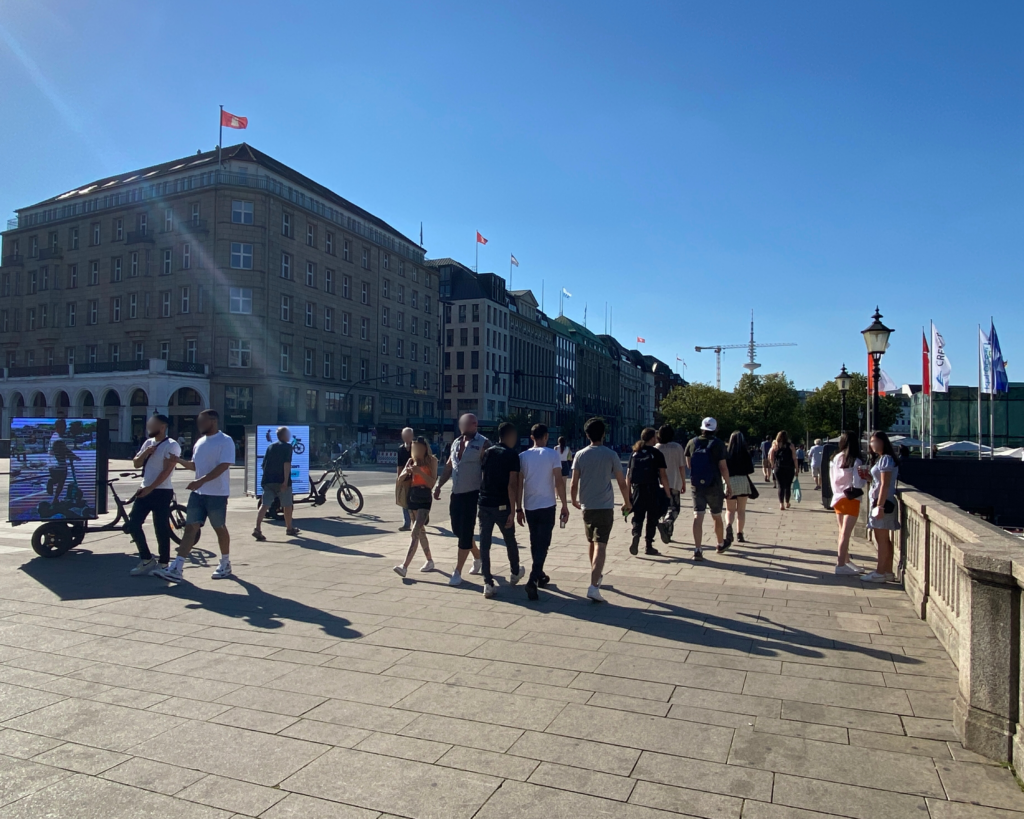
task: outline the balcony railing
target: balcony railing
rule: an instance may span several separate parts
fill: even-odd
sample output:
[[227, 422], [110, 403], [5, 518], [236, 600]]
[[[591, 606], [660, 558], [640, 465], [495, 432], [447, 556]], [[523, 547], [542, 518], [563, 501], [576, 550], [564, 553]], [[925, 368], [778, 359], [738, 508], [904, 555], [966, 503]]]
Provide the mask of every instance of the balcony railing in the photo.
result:
[[196, 218], [198, 219], [189, 219], [180, 221], [178, 225], [180, 231], [186, 233], [205, 233], [209, 232], [208, 223], [206, 219]]
[[42, 261], [61, 259], [63, 255], [63, 249], [57, 246], [47, 248], [40, 248], [37, 260]]
[[6, 267], [17, 266], [23, 266], [25, 263], [25, 257], [21, 254], [10, 254], [2, 258], [2, 266]]
[[76, 374], [99, 373], [120, 372], [146, 370], [150, 370], [150, 363], [149, 359], [143, 359], [141, 360], [136, 360], [112, 362], [100, 362], [76, 364], [75, 369]]
[[40, 365], [13, 367], [7, 368], [7, 378], [16, 378], [67, 375], [69, 374], [69, 366], [66, 364], [48, 364], [44, 365]]
[[172, 372], [187, 373], [201, 375], [207, 374], [207, 365], [194, 362], [173, 361], [167, 361], [167, 371]]
[[155, 244], [155, 237], [154, 237], [146, 231], [129, 231], [127, 234], [126, 244], [129, 245], [142, 243]]

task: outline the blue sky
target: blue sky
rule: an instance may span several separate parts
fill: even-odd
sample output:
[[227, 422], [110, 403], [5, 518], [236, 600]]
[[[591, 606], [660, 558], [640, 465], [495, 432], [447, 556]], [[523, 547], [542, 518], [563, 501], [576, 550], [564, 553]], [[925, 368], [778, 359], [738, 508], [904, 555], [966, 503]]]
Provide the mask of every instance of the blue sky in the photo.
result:
[[[102, 176], [214, 147], [218, 104], [251, 120], [247, 132], [229, 132], [307, 174], [416, 238], [422, 219], [429, 256], [452, 256], [472, 265], [476, 229], [488, 238], [479, 267], [507, 275], [510, 251], [521, 261], [512, 285], [546, 291], [546, 308], [556, 314], [558, 288], [568, 288], [567, 315], [603, 332], [605, 303], [614, 304], [614, 334], [624, 341], [645, 336], [643, 350], [671, 362], [683, 356], [690, 380], [714, 381], [714, 355], [694, 353], [694, 345], [743, 343], [755, 307], [759, 340], [797, 342], [797, 347], [762, 351], [763, 372], [784, 370], [803, 388], [833, 377], [842, 363], [864, 369], [863, 330], [877, 302], [895, 334], [883, 366], [899, 382], [920, 380], [920, 328], [933, 318], [946, 336], [955, 384], [976, 382], [976, 326], [994, 314], [1012, 381], [1024, 380], [1024, 332], [1020, 320], [1024, 247], [1024, 4], [1016, 3], [594, 3], [81, 3], [11, 0], [0, 17], [1, 209], [7, 212]], [[739, 378], [742, 350], [724, 356], [724, 385]]]

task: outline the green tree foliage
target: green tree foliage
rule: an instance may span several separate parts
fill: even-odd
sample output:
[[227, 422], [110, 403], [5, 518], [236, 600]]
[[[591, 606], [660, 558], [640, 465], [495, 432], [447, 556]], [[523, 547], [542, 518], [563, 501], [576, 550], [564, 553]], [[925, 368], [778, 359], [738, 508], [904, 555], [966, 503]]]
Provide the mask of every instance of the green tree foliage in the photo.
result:
[[[806, 422], [812, 437], [837, 437], [841, 431], [841, 394], [834, 380], [829, 380], [807, 397], [805, 408]], [[846, 398], [847, 414], [847, 428], [856, 431], [857, 427], [857, 409], [866, 407], [867, 393], [867, 379], [864, 374], [851, 373], [851, 386]], [[881, 397], [879, 405], [880, 423], [875, 427], [888, 431], [899, 417], [901, 412], [900, 399], [895, 395]]]
[[[805, 427], [802, 408], [799, 396], [791, 380], [782, 373], [772, 373], [761, 376], [746, 372], [740, 379], [733, 393], [736, 427], [745, 433], [750, 442], [763, 440], [766, 435], [774, 436], [781, 430], [786, 430], [793, 440], [803, 440]], [[730, 432], [720, 428], [723, 437]]]
[[709, 416], [716, 418], [720, 430], [732, 429], [735, 422], [732, 394], [703, 383], [691, 383], [685, 386], [674, 388], [661, 402], [660, 413], [666, 423], [678, 429], [685, 430], [688, 435], [695, 435], [699, 431], [701, 420]]

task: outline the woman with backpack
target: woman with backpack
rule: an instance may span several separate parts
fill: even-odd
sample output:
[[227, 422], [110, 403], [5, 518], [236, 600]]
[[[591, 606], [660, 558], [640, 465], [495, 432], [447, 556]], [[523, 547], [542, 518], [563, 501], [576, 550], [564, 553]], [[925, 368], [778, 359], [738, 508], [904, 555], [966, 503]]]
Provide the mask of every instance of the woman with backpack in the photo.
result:
[[753, 491], [753, 484], [749, 476], [754, 473], [754, 464], [742, 432], [736, 430], [731, 434], [727, 447], [727, 457], [726, 461], [730, 478], [731, 495], [727, 500], [727, 523], [725, 537], [725, 542], [731, 544], [733, 540], [733, 523], [737, 523], [736, 540], [741, 543], [745, 542], [744, 536], [745, 512], [747, 501]]
[[838, 448], [830, 463], [829, 470], [830, 483], [833, 491], [831, 505], [836, 513], [839, 530], [838, 538], [837, 561], [834, 571], [836, 575], [859, 575], [864, 571], [851, 562], [849, 556], [849, 543], [859, 515], [864, 482], [864, 469], [857, 437], [844, 432], [839, 439]]
[[796, 474], [797, 459], [795, 449], [788, 436], [787, 432], [783, 430], [778, 433], [771, 447], [769, 459], [776, 482], [781, 511], [790, 508], [790, 504], [792, 484]]
[[[657, 433], [654, 428], [643, 428], [639, 442], [634, 445], [627, 472], [627, 481], [631, 488], [631, 501], [634, 518], [632, 530], [633, 538], [629, 550], [632, 555], [638, 555], [640, 536], [645, 535], [646, 545], [645, 554], [655, 556], [661, 554], [653, 545], [658, 522], [671, 501], [671, 492], [667, 474], [667, 464], [664, 456], [655, 446]], [[644, 526], [646, 518], [646, 533]]]
[[896, 493], [899, 462], [888, 435], [884, 432], [875, 431], [870, 440], [870, 509], [867, 526], [873, 532], [877, 549], [877, 570], [861, 577], [864, 582], [881, 583], [895, 580], [893, 569], [894, 550], [892, 532], [899, 529], [897, 512]]

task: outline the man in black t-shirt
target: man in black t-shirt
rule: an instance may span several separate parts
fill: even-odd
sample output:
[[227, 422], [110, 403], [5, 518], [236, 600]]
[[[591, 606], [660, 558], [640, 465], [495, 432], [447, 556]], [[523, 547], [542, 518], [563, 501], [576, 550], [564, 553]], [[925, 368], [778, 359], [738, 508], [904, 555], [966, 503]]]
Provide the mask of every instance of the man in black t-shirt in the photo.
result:
[[496, 586], [491, 572], [490, 551], [493, 528], [497, 525], [505, 542], [510, 566], [510, 583], [515, 586], [525, 575], [525, 568], [520, 565], [518, 545], [515, 534], [515, 509], [520, 477], [520, 460], [516, 451], [517, 431], [513, 424], [505, 422], [498, 427], [499, 445], [488, 448], [482, 456], [482, 479], [479, 497], [478, 513], [480, 524], [479, 544], [484, 582], [484, 597], [494, 597]]
[[[401, 474], [411, 457], [411, 448], [414, 437], [414, 430], [410, 427], [405, 427], [401, 433], [402, 443], [397, 451], [397, 474]], [[403, 524], [398, 531], [410, 531], [411, 527], [411, 520], [409, 510], [404, 506], [402, 507], [403, 517]]]
[[293, 536], [300, 534], [292, 523], [293, 503], [291, 477], [292, 450], [290, 429], [282, 427], [277, 430], [277, 441], [268, 447], [263, 457], [261, 486], [262, 492], [262, 499], [255, 527], [252, 535], [256, 541], [266, 541], [261, 528], [264, 518], [276, 500], [282, 510], [286, 525], [286, 535]]
[[725, 444], [715, 436], [718, 421], [711, 417], [703, 418], [700, 436], [689, 440], [684, 452], [687, 467], [690, 472], [690, 480], [694, 505], [693, 535], [694, 539], [694, 561], [702, 561], [702, 529], [705, 512], [710, 509], [714, 522], [714, 528], [718, 544], [717, 551], [724, 552], [732, 543], [726, 542], [722, 512], [726, 499], [732, 495], [727, 464], [727, 452]]

